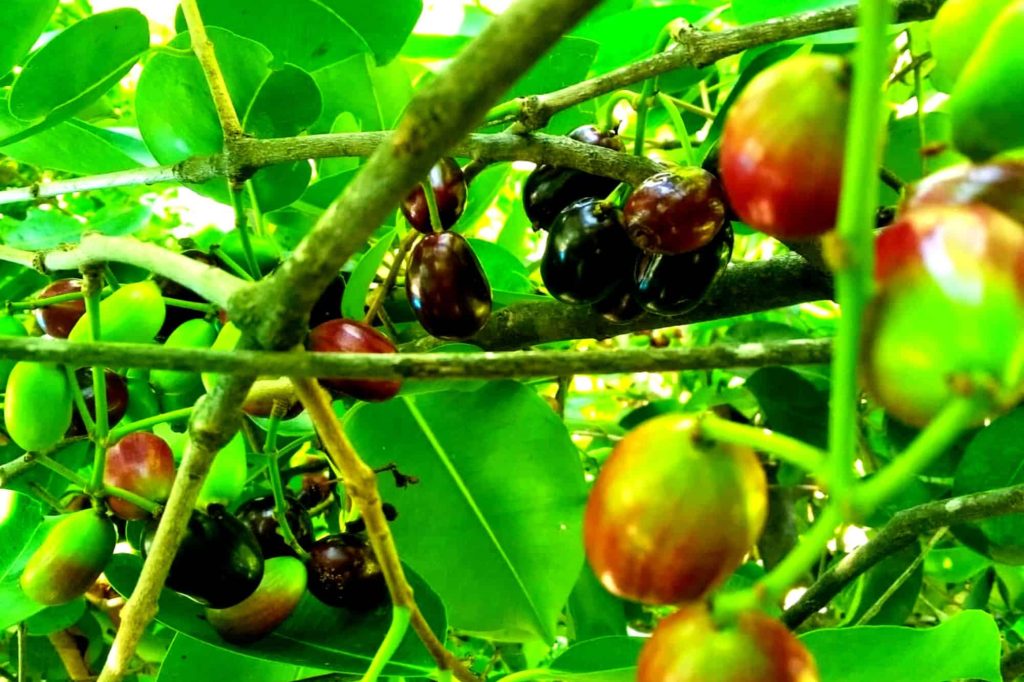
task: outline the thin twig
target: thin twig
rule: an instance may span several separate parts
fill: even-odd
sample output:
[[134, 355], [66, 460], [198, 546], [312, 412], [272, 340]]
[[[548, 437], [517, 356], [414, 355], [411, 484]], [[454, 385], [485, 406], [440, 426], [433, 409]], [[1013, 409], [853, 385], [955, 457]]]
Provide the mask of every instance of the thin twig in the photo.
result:
[[209, 38], [196, 0], [181, 0], [181, 7], [191, 38], [192, 48], [199, 62], [207, 81], [226, 141], [244, 135], [241, 123], [232, 101], [212, 43]]
[[411, 228], [402, 239], [384, 280], [375, 292], [363, 321], [368, 324], [372, 324], [385, 300], [392, 289], [407, 255], [420, 233]]

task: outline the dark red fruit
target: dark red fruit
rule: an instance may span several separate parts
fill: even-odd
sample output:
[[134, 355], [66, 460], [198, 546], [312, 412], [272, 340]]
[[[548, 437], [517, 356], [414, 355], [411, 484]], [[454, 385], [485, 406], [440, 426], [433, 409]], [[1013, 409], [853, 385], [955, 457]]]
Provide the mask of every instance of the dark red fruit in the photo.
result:
[[413, 247], [406, 275], [406, 293], [417, 319], [428, 333], [438, 338], [465, 338], [473, 335], [482, 328], [490, 316], [492, 300], [491, 290], [485, 274], [469, 243], [459, 234], [447, 232], [427, 235]]
[[341, 304], [345, 289], [345, 281], [339, 277], [331, 280], [314, 305], [311, 311], [308, 326], [312, 328], [327, 321], [338, 318], [341, 314]]
[[540, 270], [545, 285], [551, 295], [565, 303], [595, 303], [605, 299], [625, 281], [629, 280], [639, 254], [623, 230], [620, 212], [612, 206], [594, 198], [586, 198], [569, 205], [551, 224]]
[[305, 509], [312, 509], [318, 506], [327, 500], [332, 494], [335, 486], [337, 482], [336, 479], [330, 479], [325, 473], [313, 473], [302, 476], [301, 487], [298, 500]]
[[[118, 423], [125, 415], [128, 407], [129, 396], [126, 382], [122, 376], [106, 368], [104, 372], [107, 404], [108, 426], [112, 426]], [[94, 387], [92, 381], [92, 372], [90, 368], [79, 368], [75, 373], [76, 379], [80, 387], [89, 414], [95, 421], [96, 415]], [[78, 434], [85, 434], [86, 430], [77, 408], [73, 411], [71, 433]]]
[[[579, 170], [541, 164], [526, 179], [522, 192], [524, 210], [536, 229], [547, 229], [563, 209], [575, 201], [588, 197], [605, 197], [618, 185], [618, 180], [590, 174]], [[623, 143], [614, 131], [605, 132], [592, 125], [585, 125], [577, 128], [569, 134], [570, 138], [583, 143], [600, 146], [616, 151], [623, 151]]]
[[[85, 302], [83, 298], [33, 309], [33, 313], [41, 329], [47, 334], [55, 338], [67, 338], [72, 328], [85, 313]], [[65, 294], [82, 292], [82, 281], [78, 279], [62, 279], [51, 283], [38, 294], [37, 298], [47, 298]]]
[[[295, 552], [285, 541], [279, 530], [279, 525], [275, 510], [275, 500], [271, 494], [247, 500], [236, 511], [237, 518], [247, 525], [258, 540], [264, 559], [282, 556], [295, 556]], [[311, 520], [307, 511], [294, 496], [285, 495], [286, 507], [285, 517], [296, 540], [302, 548], [308, 550], [313, 543], [313, 529]]]
[[815, 660], [801, 642], [779, 622], [759, 612], [751, 612], [741, 615], [735, 626], [717, 627], [704, 604], [689, 604], [660, 622], [641, 651], [636, 674], [636, 682], [820, 682]]
[[669, 172], [658, 173], [644, 181], [630, 196], [623, 210], [623, 220], [626, 231], [635, 244], [646, 251], [667, 254], [677, 254], [692, 251], [709, 243], [720, 230], [726, 219], [726, 204], [724, 192], [717, 178], [702, 168], [682, 167]]
[[840, 191], [849, 103], [849, 67], [841, 57], [821, 53], [789, 58], [766, 69], [753, 78], [728, 111], [720, 151], [721, 175], [731, 206], [746, 224], [780, 240], [812, 237], [833, 229], [836, 221]]
[[370, 610], [386, 603], [388, 594], [387, 588], [381, 568], [373, 554], [372, 550], [359, 536], [343, 533], [324, 537], [312, 545], [307, 563], [309, 592], [327, 605], [362, 611]]
[[1004, 213], [1024, 226], [1024, 162], [1017, 160], [1004, 160], [980, 164], [961, 164], [944, 169], [920, 180], [910, 187], [900, 207], [902, 213], [924, 205], [965, 205], [975, 203], [985, 204]]
[[[196, 510], [190, 518], [184, 537], [170, 569], [166, 586], [213, 608], [225, 608], [239, 603], [253, 593], [259, 585], [264, 571], [264, 562], [257, 539], [245, 524], [229, 514], [221, 505], [211, 505], [206, 514]], [[144, 540], [145, 553], [150, 552], [157, 525], [154, 521], [149, 525]]]
[[711, 286], [730, 261], [733, 247], [734, 237], [731, 225], [726, 224], [709, 244], [694, 251], [677, 255], [647, 254], [638, 263], [636, 273], [635, 300], [648, 311], [663, 315], [674, 315], [686, 313], [698, 306]]
[[[441, 224], [444, 230], [451, 228], [462, 214], [466, 205], [468, 189], [462, 170], [454, 158], [444, 157], [429, 171], [428, 180], [434, 191]], [[411, 225], [420, 232], [430, 235], [433, 231], [426, 199], [422, 186], [418, 186], [406, 196], [401, 205], [402, 212]]]
[[[370, 326], [359, 322], [343, 319], [334, 319], [323, 323], [311, 330], [307, 345], [310, 351], [330, 353], [394, 353], [398, 350], [388, 338]], [[376, 380], [350, 379], [335, 377], [321, 377], [320, 382], [326, 386], [358, 399], [366, 401], [382, 401], [394, 397], [401, 388], [401, 380]]]
[[[174, 458], [170, 446], [161, 438], [148, 432], [137, 432], [129, 434], [107, 449], [103, 480], [104, 484], [121, 488], [155, 502], [164, 502], [168, 498], [175, 475]], [[111, 512], [126, 520], [147, 518], [150, 514], [131, 502], [112, 496], [106, 499]]]

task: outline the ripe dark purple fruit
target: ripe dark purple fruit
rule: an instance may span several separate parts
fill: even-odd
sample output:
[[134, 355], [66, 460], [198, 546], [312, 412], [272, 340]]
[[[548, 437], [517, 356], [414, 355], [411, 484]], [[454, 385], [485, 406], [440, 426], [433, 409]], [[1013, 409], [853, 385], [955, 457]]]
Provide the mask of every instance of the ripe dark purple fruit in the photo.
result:
[[924, 178], [910, 186], [900, 208], [901, 213], [923, 205], [966, 205], [974, 203], [984, 204], [1001, 211], [1024, 226], [1024, 160], [1003, 160], [979, 164], [962, 164], [943, 169]]
[[562, 211], [551, 225], [540, 269], [542, 278], [551, 296], [567, 303], [595, 303], [606, 298], [625, 281], [629, 280], [639, 253], [623, 230], [620, 212], [612, 206], [594, 198], [587, 198], [574, 202]]
[[[563, 209], [575, 201], [588, 197], [605, 197], [619, 184], [617, 180], [587, 173], [580, 170], [541, 164], [526, 179], [522, 192], [524, 210], [536, 229], [547, 229]], [[623, 151], [623, 143], [614, 131], [605, 132], [592, 125], [585, 125], [577, 128], [569, 134], [570, 138], [583, 143], [600, 146], [616, 151]]]
[[[434, 191], [441, 224], [444, 230], [451, 228], [462, 214], [466, 205], [468, 189], [462, 170], [454, 158], [444, 157], [429, 171], [428, 180]], [[428, 207], [422, 186], [417, 186], [406, 196], [401, 205], [402, 212], [411, 225], [420, 232], [428, 235], [433, 232]]]
[[338, 318], [341, 314], [341, 304], [345, 289], [345, 280], [340, 277], [335, 277], [325, 288], [311, 310], [308, 326], [312, 328], [327, 321]]
[[[352, 353], [394, 353], [398, 350], [388, 338], [367, 324], [345, 319], [334, 319], [323, 323], [311, 330], [308, 341], [308, 349], [315, 352]], [[321, 377], [320, 381], [323, 385], [364, 401], [381, 401], [390, 399], [398, 393], [401, 387], [401, 380], [375, 380], [351, 379], [336, 377]]]
[[[107, 404], [108, 426], [112, 426], [118, 423], [124, 416], [127, 410], [129, 396], [126, 382], [122, 376], [111, 370], [105, 368], [104, 372]], [[88, 412], [94, 421], [96, 417], [95, 396], [91, 369], [86, 367], [76, 370], [75, 375], [83, 396]], [[72, 414], [72, 426], [71, 433], [78, 434], [85, 434], [86, 430], [76, 407]]]
[[667, 254], [677, 254], [692, 251], [709, 243], [720, 230], [726, 219], [726, 204], [724, 192], [717, 178], [702, 168], [682, 167], [669, 172], [658, 173], [644, 181], [630, 196], [623, 210], [625, 229], [635, 244], [646, 251]]
[[639, 304], [648, 311], [663, 315], [674, 315], [686, 313], [698, 306], [713, 283], [728, 264], [732, 253], [734, 237], [731, 225], [726, 224], [710, 243], [696, 250], [678, 255], [646, 254], [638, 263], [635, 277], [636, 281], [634, 296]]
[[[164, 502], [168, 498], [175, 474], [173, 454], [168, 444], [160, 437], [148, 432], [136, 432], [129, 434], [107, 449], [103, 480], [104, 484], [121, 488], [155, 502]], [[128, 501], [112, 496], [107, 498], [107, 503], [113, 513], [126, 520], [147, 518], [149, 514], [142, 508]]]
[[490, 316], [492, 301], [491, 289], [483, 269], [467, 241], [460, 234], [445, 232], [432, 234], [421, 239], [413, 248], [406, 274], [406, 293], [417, 319], [428, 333], [438, 338], [465, 338], [473, 335], [482, 328]]
[[368, 544], [356, 535], [344, 533], [324, 537], [312, 545], [307, 563], [309, 592], [325, 604], [361, 611], [368, 611], [386, 603], [388, 593], [382, 570]]
[[[241, 505], [236, 512], [236, 516], [249, 528], [258, 540], [264, 559], [283, 556], [294, 556], [295, 552], [285, 541], [279, 530], [279, 525], [275, 510], [275, 501], [272, 495], [267, 495], [248, 500]], [[308, 550], [313, 543], [313, 529], [312, 522], [306, 509], [293, 496], [286, 494], [286, 508], [285, 517], [296, 540], [302, 548]]]
[[256, 591], [236, 605], [221, 609], [206, 609], [207, 620], [223, 639], [229, 642], [241, 644], [255, 641], [270, 633], [291, 615], [305, 591], [307, 580], [306, 570], [302, 562], [293, 557], [276, 557], [265, 562], [264, 575]]
[[593, 304], [591, 308], [607, 320], [614, 323], [624, 323], [635, 319], [644, 313], [644, 310], [637, 301], [634, 292], [634, 283], [630, 278], [621, 282], [615, 290], [603, 299]]
[[[41, 329], [47, 334], [55, 338], [67, 338], [72, 328], [85, 313], [85, 302], [83, 298], [70, 301], [62, 302], [34, 309], [33, 313]], [[78, 279], [62, 279], [51, 283], [38, 294], [37, 298], [47, 298], [70, 293], [79, 293], [82, 289], [82, 281]]]

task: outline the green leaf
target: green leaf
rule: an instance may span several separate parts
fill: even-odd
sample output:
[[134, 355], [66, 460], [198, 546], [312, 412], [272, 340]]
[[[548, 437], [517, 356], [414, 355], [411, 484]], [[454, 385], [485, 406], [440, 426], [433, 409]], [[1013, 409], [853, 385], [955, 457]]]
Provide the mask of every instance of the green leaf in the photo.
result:
[[89, 229], [109, 236], [122, 236], [132, 234], [146, 227], [153, 216], [153, 209], [146, 205], [140, 204], [126, 208], [119, 204], [109, 204], [97, 212], [89, 224]]
[[11, 114], [25, 121], [37, 121], [45, 118], [53, 122], [67, 118], [101, 96], [123, 77], [149, 46], [149, 26], [146, 17], [135, 9], [125, 8], [93, 15], [67, 28], [29, 58], [12, 87], [9, 103]]
[[384, 498], [393, 500], [401, 513], [392, 526], [400, 555], [429, 581], [445, 601], [453, 628], [504, 641], [553, 640], [556, 621], [578, 577], [583, 562], [581, 516], [585, 495], [580, 461], [564, 425], [543, 399], [526, 386], [513, 382], [493, 382], [474, 392], [448, 391], [359, 406], [347, 414], [346, 431], [358, 452], [374, 467], [399, 461], [403, 471], [420, 478], [420, 484], [399, 491], [382, 481]]
[[248, 682], [288, 682], [320, 676], [328, 671], [309, 668], [289, 663], [282, 663], [233, 652], [184, 635], [180, 634], [175, 636], [164, 658], [155, 682], [222, 682], [226, 679], [236, 679]]
[[567, 612], [572, 629], [572, 640], [583, 641], [606, 636], [619, 636], [626, 631], [627, 624], [624, 601], [608, 592], [597, 578], [588, 563], [585, 563], [579, 578], [569, 598]]
[[[852, 596], [844, 624], [859, 624], [861, 619], [891, 587], [895, 582], [917, 559], [922, 550], [916, 542], [895, 553], [891, 554], [857, 579], [847, 590]], [[863, 624], [867, 625], [902, 625], [912, 613], [922, 586], [924, 568], [920, 563], [900, 588], [890, 595], [874, 617]]]
[[765, 423], [767, 427], [819, 447], [827, 447], [828, 403], [828, 391], [817, 387], [801, 374], [785, 367], [767, 367], [757, 371], [748, 378], [745, 385], [757, 398], [765, 417]]
[[[701, 7], [681, 5], [671, 5], [664, 7], [635, 8], [609, 15], [600, 20], [591, 22], [577, 29], [571, 35], [596, 41], [600, 46], [592, 68], [597, 73], [605, 73], [621, 66], [650, 56], [654, 45], [661, 31], [673, 20], [680, 18], [695, 22], [708, 14], [707, 10]], [[693, 73], [694, 83], [700, 81], [702, 69], [685, 69]]]
[[0, 237], [5, 244], [17, 248], [35, 250], [53, 248], [61, 244], [79, 241], [80, 237], [85, 225], [71, 216], [56, 210], [44, 210], [33, 207], [29, 209], [27, 219], [19, 221], [6, 216], [0, 219]]
[[456, 225], [455, 230], [461, 233], [472, 227], [479, 220], [485, 216], [488, 210], [506, 187], [508, 178], [512, 171], [510, 164], [491, 164], [475, 177], [469, 187], [466, 209]]
[[[220, 27], [260, 43], [272, 51], [276, 65], [290, 63], [310, 72], [346, 58], [354, 54], [369, 51], [368, 45], [352, 26], [324, 4], [313, 0], [289, 0], [285, 3], [275, 0], [247, 0], [242, 6], [235, 0], [198, 0], [198, 7], [206, 25]], [[187, 27], [179, 8], [175, 24], [179, 32], [187, 31]]]
[[86, 602], [84, 598], [80, 597], [63, 604], [44, 608], [26, 620], [26, 632], [32, 636], [44, 636], [71, 627], [84, 615], [86, 608]]
[[23, 620], [44, 609], [43, 605], [31, 601], [24, 593], [18, 581], [21, 573], [30, 556], [42, 542], [48, 529], [56, 522], [57, 516], [44, 521], [43, 512], [40, 504], [27, 495], [9, 490], [0, 489], [0, 536], [3, 540], [0, 544], [0, 629], [4, 629]]
[[529, 278], [529, 271], [513, 254], [495, 243], [479, 239], [469, 238], [468, 240], [474, 253], [480, 261], [488, 281], [494, 290], [499, 290], [510, 294], [517, 293], [534, 294], [536, 290]]
[[77, 119], [69, 119], [21, 141], [2, 148], [3, 153], [23, 163], [45, 168], [83, 175], [113, 172], [132, 169], [153, 161], [141, 140], [128, 135], [96, 127]]
[[623, 636], [609, 636], [590, 640], [571, 647], [551, 662], [552, 676], [563, 680], [587, 682], [632, 682], [635, 678], [637, 658], [646, 639]]
[[[962, 156], [953, 149], [951, 142], [951, 124], [949, 114], [939, 111], [935, 111], [924, 114], [924, 139], [922, 144], [919, 134], [917, 115], [896, 119], [892, 119], [889, 123], [884, 161], [884, 165], [903, 181], [910, 182], [920, 179], [923, 175], [923, 158], [920, 150], [925, 147], [932, 146], [942, 147], [940, 153], [927, 156], [926, 162], [929, 173], [965, 161], [966, 157]], [[890, 187], [883, 185], [882, 202], [895, 203], [901, 198]]]
[[968, 580], [979, 573], [992, 564], [991, 560], [966, 547], [958, 547], [932, 550], [925, 559], [924, 568], [926, 575], [941, 582], [950, 583], [961, 583]]
[[999, 630], [991, 615], [981, 611], [968, 610], [954, 615], [939, 626], [926, 629], [892, 626], [870, 626], [836, 629], [820, 629], [799, 637], [817, 660], [821, 682], [943, 682], [955, 679], [975, 679], [997, 682], [1001, 680], [1000, 667], [1001, 644]]
[[[367, 613], [359, 613], [344, 609], [328, 607], [306, 592], [289, 618], [263, 639], [242, 647], [223, 641], [204, 617], [204, 608], [196, 602], [165, 588], [160, 595], [157, 621], [185, 635], [230, 652], [296, 665], [329, 669], [336, 673], [363, 674], [390, 625], [391, 608], [389, 604]], [[411, 629], [382, 674], [422, 678], [436, 666]], [[113, 587], [123, 595], [131, 594], [141, 570], [142, 559], [132, 554], [115, 554], [105, 572]], [[443, 606], [428, 586], [414, 574], [408, 574], [420, 607], [435, 632], [446, 632]]]
[[373, 51], [378, 64], [387, 64], [397, 55], [416, 24], [423, 8], [422, 0], [389, 0], [385, 2], [353, 2], [349, 0], [319, 0], [335, 12], [359, 33]]
[[364, 254], [355, 268], [346, 285], [342, 300], [341, 312], [343, 317], [356, 320], [362, 319], [371, 285], [380, 266], [396, 238], [397, 230], [391, 229], [379, 241]]
[[375, 66], [369, 55], [360, 54], [312, 72], [313, 77], [323, 93], [324, 103], [321, 118], [309, 129], [315, 133], [329, 132], [338, 116], [346, 111], [355, 117], [363, 131], [383, 130], [392, 128], [412, 96], [413, 91], [409, 76], [400, 63], [393, 63], [383, 67]]
[[[585, 78], [593, 63], [599, 48], [598, 43], [582, 38], [564, 37], [549, 50], [544, 55], [501, 99], [508, 100], [518, 97], [553, 91], [579, 82]], [[553, 117], [547, 128], [552, 131], [561, 132], [568, 132], [583, 123], [590, 122], [590, 118], [581, 114], [577, 107], [562, 112]]]
[[0, 43], [0, 76], [6, 75], [31, 48], [46, 25], [57, 6], [59, 0], [5, 0], [0, 6], [0, 33], [4, 38]]

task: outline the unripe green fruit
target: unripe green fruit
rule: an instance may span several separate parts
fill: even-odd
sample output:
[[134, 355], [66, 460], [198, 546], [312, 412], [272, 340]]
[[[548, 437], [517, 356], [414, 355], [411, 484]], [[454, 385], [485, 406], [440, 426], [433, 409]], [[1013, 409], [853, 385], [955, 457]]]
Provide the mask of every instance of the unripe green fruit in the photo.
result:
[[937, 13], [932, 24], [930, 40], [934, 64], [930, 77], [937, 88], [945, 92], [951, 92], [967, 62], [983, 38], [986, 31], [1001, 11], [1009, 4], [1011, 0], [947, 0]]
[[[147, 343], [152, 342], [163, 324], [166, 314], [166, 306], [156, 282], [146, 281], [122, 286], [101, 302], [99, 306], [101, 341]], [[88, 313], [78, 321], [68, 336], [68, 341], [87, 342], [92, 340], [92, 329]]]
[[[0, 318], [0, 336], [15, 337], [23, 337], [27, 336], [27, 332], [23, 324], [15, 318], [8, 315], [2, 315]], [[7, 384], [8, 379], [17, 361], [10, 359], [0, 359], [0, 391], [4, 390]]]
[[[212, 324], [203, 319], [194, 319], [185, 322], [175, 329], [170, 335], [164, 345], [169, 348], [210, 348], [218, 336]], [[150, 373], [151, 383], [165, 393], [173, 393], [200, 392], [204, 389], [199, 374], [192, 372], [156, 369]]]
[[17, 445], [26, 451], [46, 451], [61, 441], [71, 424], [73, 397], [65, 372], [55, 365], [23, 361], [17, 363], [11, 372], [5, 396], [4, 409], [4, 421], [7, 432]]
[[233, 643], [245, 643], [257, 640], [268, 634], [289, 617], [305, 592], [307, 580], [306, 568], [298, 558], [282, 556], [265, 560], [263, 577], [256, 591], [239, 603], [225, 609], [206, 609], [207, 620], [223, 639]]
[[199, 494], [196, 506], [204, 508], [212, 504], [229, 506], [239, 498], [244, 489], [247, 475], [247, 464], [245, 442], [242, 432], [238, 432], [215, 457]]
[[111, 521], [93, 509], [85, 509], [65, 516], [52, 528], [40, 546], [29, 559], [20, 579], [20, 584], [26, 595], [36, 602], [47, 605], [62, 604], [84, 593], [102, 572], [113, 553], [116, 540], [116, 529]]

